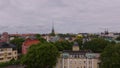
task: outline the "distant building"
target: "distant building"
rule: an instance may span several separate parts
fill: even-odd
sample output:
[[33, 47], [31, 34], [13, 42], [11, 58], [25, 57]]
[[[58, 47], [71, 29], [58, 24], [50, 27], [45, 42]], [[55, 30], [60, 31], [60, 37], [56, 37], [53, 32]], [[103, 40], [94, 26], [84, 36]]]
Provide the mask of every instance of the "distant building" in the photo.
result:
[[117, 33], [105, 31], [105, 32], [100, 34], [99, 36], [105, 39], [110, 40], [114, 40], [118, 37], [120, 36], [120, 33]]
[[9, 42], [9, 34], [7, 32], [3, 32], [3, 34], [1, 36], [1, 41], [4, 42]]
[[0, 42], [0, 62], [5, 62], [9, 61], [13, 59], [17, 60], [18, 56], [18, 55], [15, 45], [6, 43], [4, 42]]
[[71, 51], [64, 51], [62, 52], [60, 57], [56, 66], [56, 68], [99, 68], [99, 58], [100, 54], [96, 53], [92, 53], [91, 51], [85, 51], [79, 50], [79, 47], [77, 43], [74, 43], [73, 48], [73, 50]]
[[24, 41], [26, 42], [23, 42], [22, 47], [22, 54], [26, 54], [29, 47], [32, 45], [40, 43], [40, 41], [36, 39], [31, 39], [29, 38]]

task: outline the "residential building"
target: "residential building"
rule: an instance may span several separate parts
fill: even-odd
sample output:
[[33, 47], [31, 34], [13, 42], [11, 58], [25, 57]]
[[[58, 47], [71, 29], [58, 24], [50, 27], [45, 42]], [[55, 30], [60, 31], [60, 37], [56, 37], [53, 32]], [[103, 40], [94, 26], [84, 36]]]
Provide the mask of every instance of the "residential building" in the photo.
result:
[[17, 49], [16, 51], [16, 46], [12, 44], [9, 44], [5, 42], [0, 42], [0, 62], [5, 62], [9, 61], [13, 59], [17, 60], [18, 56]]
[[3, 34], [1, 36], [1, 41], [3, 42], [7, 42], [8, 44], [9, 40], [9, 34], [7, 32], [3, 32]]
[[32, 45], [40, 43], [40, 41], [36, 39], [31, 39], [29, 38], [25, 40], [22, 45], [22, 54], [26, 54], [29, 47]]
[[96, 53], [92, 53], [91, 51], [85, 51], [79, 50], [79, 47], [77, 43], [74, 43], [73, 48], [73, 50], [71, 51], [63, 51], [61, 54], [60, 58], [58, 60], [58, 64], [57, 62], [56, 68], [99, 68], [99, 61], [100, 63], [99, 58], [100, 54]]

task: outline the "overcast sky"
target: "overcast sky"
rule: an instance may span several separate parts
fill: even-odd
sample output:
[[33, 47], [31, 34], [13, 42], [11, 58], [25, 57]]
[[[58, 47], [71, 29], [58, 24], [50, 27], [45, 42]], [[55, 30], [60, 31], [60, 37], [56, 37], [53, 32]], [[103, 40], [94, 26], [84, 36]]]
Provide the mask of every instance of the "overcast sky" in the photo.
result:
[[51, 32], [52, 24], [53, 21], [55, 25], [55, 29], [56, 33], [70, 33], [89, 32], [97, 32], [104, 31], [106, 27], [107, 28], [111, 31], [118, 32], [120, 31], [120, 0], [0, 0], [0, 33], [6, 31], [10, 33], [17, 33], [15, 32], [22, 33], [33, 33], [31, 32], [38, 33], [47, 33]]

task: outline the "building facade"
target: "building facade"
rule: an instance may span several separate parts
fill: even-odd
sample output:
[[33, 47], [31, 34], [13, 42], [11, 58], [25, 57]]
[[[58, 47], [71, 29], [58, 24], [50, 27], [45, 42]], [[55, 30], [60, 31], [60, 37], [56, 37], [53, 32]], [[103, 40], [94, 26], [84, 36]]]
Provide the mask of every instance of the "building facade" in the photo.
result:
[[23, 41], [22, 48], [22, 54], [26, 54], [28, 50], [28, 48], [32, 45], [40, 43], [40, 41], [36, 39], [26, 39], [24, 43]]
[[[99, 68], [99, 60], [98, 59], [99, 54], [95, 54], [95, 53], [83, 53], [79, 51], [79, 52], [65, 52], [62, 55], [61, 59], [59, 59], [59, 63], [60, 63], [59, 66], [57, 68]], [[60, 62], [61, 61], [61, 62]]]
[[76, 42], [73, 47], [73, 50], [71, 51], [63, 51], [61, 54], [60, 58], [58, 60], [58, 64], [57, 62], [56, 68], [99, 68], [99, 58], [100, 54], [96, 53], [93, 53], [89, 51], [83, 51], [79, 50], [79, 45], [78, 47]]
[[0, 62], [5, 62], [9, 61], [13, 59], [17, 60], [18, 56], [18, 54], [15, 46], [11, 44], [6, 44], [8, 43], [1, 42], [0, 45]]
[[7, 42], [8, 44], [9, 40], [9, 34], [7, 32], [3, 32], [3, 34], [1, 36], [1, 41], [3, 42]]

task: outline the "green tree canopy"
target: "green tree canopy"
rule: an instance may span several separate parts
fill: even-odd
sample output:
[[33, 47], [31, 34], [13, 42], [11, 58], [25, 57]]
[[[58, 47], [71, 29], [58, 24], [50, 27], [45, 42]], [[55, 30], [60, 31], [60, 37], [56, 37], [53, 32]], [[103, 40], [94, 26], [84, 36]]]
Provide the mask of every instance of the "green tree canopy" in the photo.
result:
[[120, 41], [120, 37], [119, 35], [116, 39], [116, 40]]
[[43, 44], [34, 45], [30, 47], [27, 54], [23, 57], [21, 61], [23, 65], [24, 63], [27, 67], [28, 68], [52, 68], [56, 65], [57, 61], [58, 56], [59, 58], [59, 53], [57, 49], [53, 44], [47, 43], [41, 43]]
[[58, 41], [54, 43], [53, 43], [58, 49], [59, 51], [68, 50], [72, 50], [72, 47], [73, 43], [72, 42], [64, 41]]
[[84, 46], [84, 49], [91, 50], [94, 52], [102, 52], [106, 46], [110, 44], [110, 42], [100, 38], [95, 38], [97, 39], [92, 39], [92, 40], [85, 43], [84, 44], [83, 48]]
[[40, 34], [36, 34], [35, 37], [39, 40], [40, 40], [41, 43], [43, 43], [47, 41], [43, 38], [42, 37]]
[[101, 68], [120, 68], [120, 44], [115, 44], [117, 45], [111, 45], [107, 46], [101, 55], [101, 59], [100, 57], [101, 61]]
[[16, 38], [10, 41], [10, 43], [11, 43], [15, 45], [16, 45], [18, 52], [19, 53], [23, 52], [22, 51], [22, 43], [25, 41], [23, 40], [25, 39], [21, 38], [16, 37]]
[[59, 34], [57, 35], [64, 38], [67, 37], [76, 37], [76, 35], [75, 34], [71, 34], [67, 33], [68, 34]]

